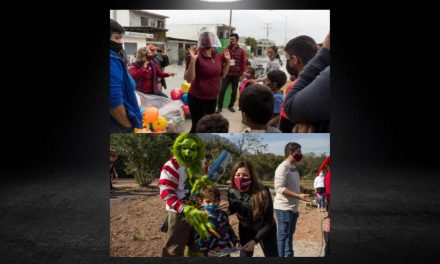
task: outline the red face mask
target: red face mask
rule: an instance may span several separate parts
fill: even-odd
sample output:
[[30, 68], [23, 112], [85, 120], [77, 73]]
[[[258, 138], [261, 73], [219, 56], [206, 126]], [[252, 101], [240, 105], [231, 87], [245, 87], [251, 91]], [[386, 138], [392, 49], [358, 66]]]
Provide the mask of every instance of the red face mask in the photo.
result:
[[250, 178], [236, 177], [234, 179], [234, 183], [236, 187], [239, 191], [243, 191], [245, 189], [251, 184], [251, 180]]
[[293, 157], [297, 162], [301, 161], [303, 157], [303, 155], [298, 153], [295, 153]]
[[149, 54], [145, 57], [149, 60], [150, 60], [154, 59], [154, 55], [153, 54]]

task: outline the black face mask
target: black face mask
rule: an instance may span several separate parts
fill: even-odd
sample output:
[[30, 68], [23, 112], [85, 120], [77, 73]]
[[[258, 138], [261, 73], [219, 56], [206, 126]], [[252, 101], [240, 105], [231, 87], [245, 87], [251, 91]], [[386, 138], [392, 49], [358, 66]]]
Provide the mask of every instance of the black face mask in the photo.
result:
[[294, 76], [298, 77], [298, 72], [296, 68], [294, 67], [292, 67], [290, 66], [288, 60], [286, 63], [286, 69], [288, 73], [292, 76]]
[[118, 53], [123, 49], [123, 45], [115, 42], [114, 41], [110, 41], [109, 48], [110, 46], [110, 50], [115, 51], [117, 53]]

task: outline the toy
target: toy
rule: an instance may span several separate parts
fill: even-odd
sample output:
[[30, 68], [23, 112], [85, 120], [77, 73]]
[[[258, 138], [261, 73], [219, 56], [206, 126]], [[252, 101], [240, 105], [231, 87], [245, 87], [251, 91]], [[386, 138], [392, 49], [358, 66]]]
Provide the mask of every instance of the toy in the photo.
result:
[[166, 129], [168, 125], [168, 121], [163, 117], [159, 116], [156, 120], [152, 122], [152, 125], [155, 132], [158, 131], [162, 131]]
[[182, 111], [183, 110], [185, 116], [188, 116], [190, 112], [189, 109], [188, 105], [184, 104], [182, 107]]
[[176, 100], [177, 100], [181, 99], [183, 94], [181, 88], [173, 88], [170, 93], [171, 99]]
[[152, 122], [158, 119], [159, 115], [159, 112], [157, 108], [155, 107], [149, 107], [144, 109], [143, 118], [143, 120], [146, 126], [151, 122]]
[[184, 104], [188, 104], [188, 94], [186, 94], [188, 93], [184, 94], [181, 96], [181, 100]]
[[187, 94], [190, 88], [191, 84], [185, 81], [184, 82], [181, 87], [181, 90], [183, 94]]

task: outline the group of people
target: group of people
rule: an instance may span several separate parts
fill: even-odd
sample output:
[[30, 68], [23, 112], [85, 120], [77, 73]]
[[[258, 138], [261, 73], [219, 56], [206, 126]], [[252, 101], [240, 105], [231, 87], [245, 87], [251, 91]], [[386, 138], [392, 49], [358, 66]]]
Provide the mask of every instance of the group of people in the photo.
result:
[[168, 55], [162, 50], [153, 45], [149, 45], [138, 49], [135, 55], [135, 60], [131, 65], [127, 65], [126, 55], [123, 49], [123, 37], [125, 30], [119, 23], [110, 18], [110, 99], [110, 133], [125, 132], [133, 132], [135, 128], [143, 128], [142, 115], [138, 103], [135, 91], [146, 94], [150, 94], [167, 97], [161, 89], [166, 89], [166, 83], [164, 78], [175, 75], [175, 73], [170, 73], [164, 72], [164, 68], [169, 64]]
[[[203, 160], [205, 156], [205, 148], [200, 138], [195, 134], [181, 134], [176, 139], [172, 148], [173, 156], [163, 165], [159, 181], [160, 197], [166, 202], [167, 218], [166, 242], [163, 247], [162, 256], [215, 256], [214, 252], [227, 248], [234, 248], [240, 251], [240, 256], [252, 257], [255, 245], [259, 243], [265, 256], [293, 257], [293, 235], [295, 231], [300, 199], [305, 201], [314, 195], [314, 191], [303, 188], [300, 183], [300, 175], [294, 164], [302, 160], [301, 147], [299, 143], [291, 142], [285, 145], [285, 159], [275, 171], [274, 182], [275, 197], [273, 199], [269, 188], [261, 184], [258, 175], [250, 161], [242, 160], [235, 163], [230, 176], [230, 185], [227, 193], [228, 207], [223, 210], [220, 206], [220, 193], [217, 187], [206, 177], [209, 167]], [[228, 217], [235, 214], [239, 220], [238, 234], [235, 234], [229, 223]], [[186, 246], [188, 250], [185, 255]]]
[[[235, 112], [234, 105], [236, 100], [239, 81], [243, 78], [242, 84], [240, 88], [239, 109], [242, 113], [242, 122], [251, 129], [246, 132], [283, 132], [287, 133], [296, 132], [302, 133], [313, 132], [329, 133], [330, 129], [329, 125], [330, 75], [330, 34], [326, 37], [321, 47], [310, 36], [299, 36], [289, 41], [285, 46], [286, 62], [286, 67], [289, 77], [281, 70], [283, 64], [275, 46], [269, 48], [267, 53], [269, 60], [266, 67], [264, 77], [255, 76], [255, 70], [247, 65], [245, 51], [238, 46], [238, 34], [230, 34], [230, 45], [224, 49], [222, 54], [218, 54], [217, 50], [221, 45], [215, 33], [209, 31], [205, 31], [200, 33], [197, 49], [191, 47], [186, 62], [185, 79], [191, 83], [189, 106], [192, 116], [192, 127], [190, 132], [196, 132], [198, 122], [207, 115], [212, 116], [213, 120], [219, 118], [213, 114], [217, 103], [216, 113], [221, 113], [223, 108], [225, 91], [230, 84], [232, 91], [228, 107], [231, 112]], [[216, 132], [206, 130], [200, 132]], [[284, 88], [289, 79], [290, 83]], [[223, 122], [218, 125], [224, 127]]]
[[[229, 35], [230, 45], [218, 52], [222, 45], [215, 32], [206, 27], [199, 32], [197, 46], [189, 48], [186, 59], [184, 79], [192, 85], [188, 93], [188, 105], [191, 116], [191, 133], [196, 132], [199, 121], [206, 116], [214, 116], [213, 119], [219, 119], [215, 114], [221, 114], [223, 108], [227, 87], [232, 86], [231, 100], [227, 103], [229, 111], [236, 112], [234, 106], [239, 91], [238, 109], [242, 112], [242, 123], [250, 128], [249, 132], [297, 132], [302, 133], [313, 132], [328, 133], [330, 129], [330, 112], [329, 108], [330, 92], [330, 33], [320, 46], [310, 36], [298, 36], [287, 42], [284, 49], [286, 61], [284, 66], [275, 46], [269, 48], [267, 52], [269, 60], [263, 77], [255, 76], [255, 70], [247, 64], [246, 53], [238, 44], [239, 36], [235, 33]], [[135, 53], [135, 60], [126, 71], [122, 45], [123, 27], [114, 20], [110, 20], [110, 106], [111, 132], [132, 132], [134, 128], [142, 128], [142, 117], [136, 99], [135, 90], [144, 93], [165, 96], [162, 89], [166, 87], [165, 78], [176, 74], [163, 71], [169, 63], [166, 53], [153, 45], [142, 47]], [[213, 130], [201, 130], [201, 132], [215, 132], [219, 130], [212, 126]], [[280, 68], [285, 66], [289, 77]], [[224, 122], [219, 125], [224, 129]], [[240, 80], [242, 85], [238, 90]]]

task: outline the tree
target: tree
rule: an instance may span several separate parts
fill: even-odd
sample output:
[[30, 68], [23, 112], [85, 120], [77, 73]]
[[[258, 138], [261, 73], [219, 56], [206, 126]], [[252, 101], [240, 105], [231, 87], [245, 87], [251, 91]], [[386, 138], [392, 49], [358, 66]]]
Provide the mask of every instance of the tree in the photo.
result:
[[170, 149], [174, 141], [175, 135], [171, 134], [135, 134], [115, 133], [110, 135], [110, 144], [124, 159], [125, 170], [127, 174], [133, 175], [138, 184], [141, 186], [147, 187], [154, 179], [159, 178], [162, 165], [171, 157]]
[[255, 38], [251, 37], [247, 37], [245, 40], [245, 44], [251, 47], [251, 51], [254, 55], [255, 54], [258, 44], [257, 40]]
[[239, 156], [240, 156], [246, 152], [252, 152], [258, 154], [258, 153], [262, 153], [267, 150], [267, 144], [262, 143], [263, 139], [260, 135], [252, 133], [243, 133], [234, 139], [234, 143], [236, 144], [238, 148], [238, 152]]

